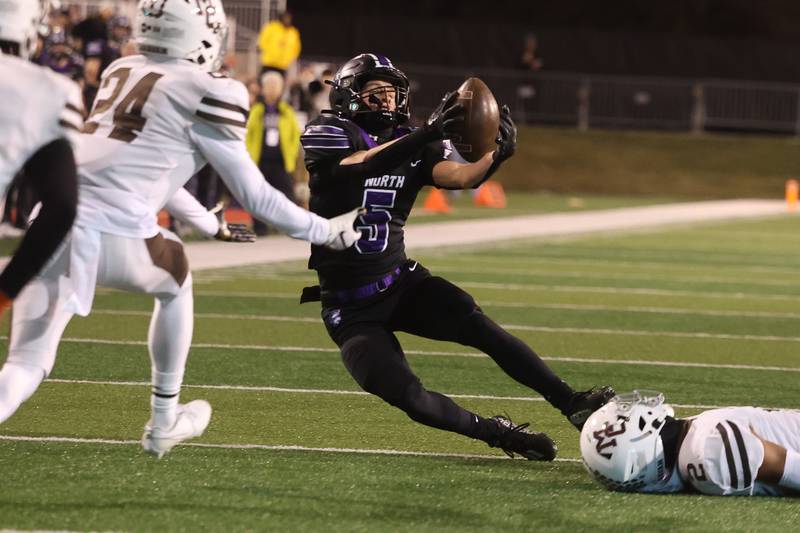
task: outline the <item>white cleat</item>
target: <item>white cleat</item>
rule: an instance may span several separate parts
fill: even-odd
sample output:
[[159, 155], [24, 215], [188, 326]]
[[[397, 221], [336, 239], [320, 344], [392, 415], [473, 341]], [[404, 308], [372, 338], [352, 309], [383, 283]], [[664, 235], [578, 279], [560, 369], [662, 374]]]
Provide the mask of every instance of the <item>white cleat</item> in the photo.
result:
[[204, 432], [210, 421], [212, 409], [209, 403], [204, 400], [195, 400], [183, 405], [179, 405], [175, 423], [171, 428], [166, 429], [158, 427], [152, 427], [150, 421], [145, 427], [142, 439], [142, 447], [149, 453], [160, 459], [176, 445], [181, 442], [200, 436]]

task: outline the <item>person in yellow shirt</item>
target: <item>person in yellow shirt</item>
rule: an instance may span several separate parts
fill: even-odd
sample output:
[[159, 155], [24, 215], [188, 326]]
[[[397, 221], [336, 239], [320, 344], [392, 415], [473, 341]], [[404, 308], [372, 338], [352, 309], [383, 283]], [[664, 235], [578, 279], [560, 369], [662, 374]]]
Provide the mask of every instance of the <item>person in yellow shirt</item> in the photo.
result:
[[299, 32], [296, 27], [292, 25], [292, 14], [288, 11], [284, 11], [277, 19], [267, 23], [261, 29], [258, 40], [258, 47], [261, 52], [262, 74], [268, 71], [276, 71], [285, 77], [286, 71], [299, 56], [301, 49], [301, 41]]
[[[300, 130], [295, 113], [290, 104], [281, 99], [284, 89], [284, 79], [278, 72], [268, 71], [261, 76], [261, 94], [259, 99], [252, 105], [247, 123], [246, 136], [246, 145], [251, 158], [258, 166], [268, 183], [280, 191], [290, 200], [295, 201], [293, 174], [295, 170], [300, 146]], [[266, 235], [268, 231], [266, 225], [254, 219], [254, 232], [258, 235]]]

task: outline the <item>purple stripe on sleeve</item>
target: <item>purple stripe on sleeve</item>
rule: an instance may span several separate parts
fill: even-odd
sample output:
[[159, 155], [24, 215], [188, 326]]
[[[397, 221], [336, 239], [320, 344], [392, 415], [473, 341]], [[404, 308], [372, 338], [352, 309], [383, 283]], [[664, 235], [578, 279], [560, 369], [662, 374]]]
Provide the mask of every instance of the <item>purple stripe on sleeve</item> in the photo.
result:
[[344, 133], [344, 129], [339, 127], [327, 125], [311, 125], [306, 128], [306, 133], [326, 133], [339, 134]]
[[312, 138], [302, 137], [301, 142], [304, 147], [329, 148], [349, 148], [349, 142], [345, 140], [318, 138]]

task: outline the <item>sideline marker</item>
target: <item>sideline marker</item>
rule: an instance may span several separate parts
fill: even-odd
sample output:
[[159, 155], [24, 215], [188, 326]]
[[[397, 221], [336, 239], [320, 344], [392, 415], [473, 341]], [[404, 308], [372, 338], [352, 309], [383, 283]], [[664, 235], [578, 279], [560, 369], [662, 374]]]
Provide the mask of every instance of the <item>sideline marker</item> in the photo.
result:
[[426, 211], [437, 213], [450, 213], [452, 209], [443, 191], [437, 188], [432, 188], [424, 202], [423, 207]]
[[497, 208], [505, 208], [507, 204], [505, 194], [502, 186], [500, 183], [492, 181], [487, 181], [478, 188], [474, 198], [474, 205], [478, 207]]
[[786, 181], [785, 194], [788, 209], [791, 213], [797, 211], [798, 205], [798, 199], [799, 185], [798, 180], [794, 179], [790, 179]]

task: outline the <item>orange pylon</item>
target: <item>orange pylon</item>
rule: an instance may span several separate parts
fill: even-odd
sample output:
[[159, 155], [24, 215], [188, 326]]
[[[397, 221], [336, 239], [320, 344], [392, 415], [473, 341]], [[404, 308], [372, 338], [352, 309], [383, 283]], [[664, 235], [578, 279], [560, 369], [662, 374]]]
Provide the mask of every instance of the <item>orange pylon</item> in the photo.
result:
[[505, 208], [507, 204], [504, 190], [501, 184], [493, 181], [487, 181], [478, 188], [474, 197], [474, 205], [478, 207], [497, 208]]
[[426, 211], [437, 213], [450, 213], [452, 209], [443, 191], [437, 188], [432, 188], [424, 202], [423, 207]]
[[786, 181], [785, 194], [787, 205], [788, 210], [792, 212], [796, 211], [798, 207], [798, 195], [800, 187], [797, 179], [790, 179]]

